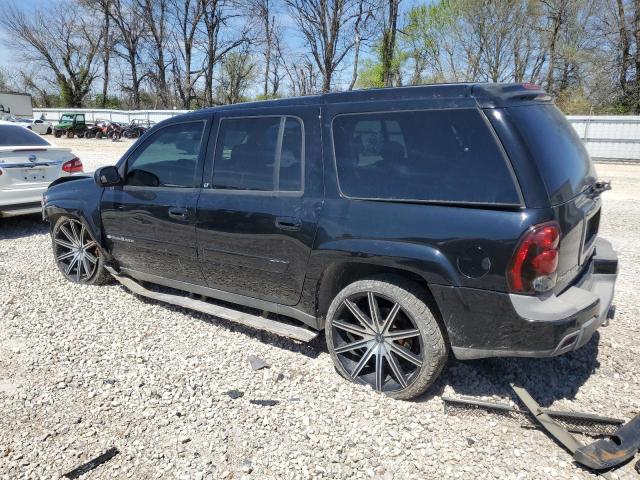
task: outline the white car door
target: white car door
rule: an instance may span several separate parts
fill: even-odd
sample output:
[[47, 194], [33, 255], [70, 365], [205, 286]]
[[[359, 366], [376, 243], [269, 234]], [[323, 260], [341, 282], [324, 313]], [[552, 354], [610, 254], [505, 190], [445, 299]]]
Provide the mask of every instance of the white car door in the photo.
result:
[[37, 119], [33, 122], [32, 126], [32, 130], [41, 135], [43, 135], [47, 133], [48, 128], [48, 124], [46, 124], [43, 120]]

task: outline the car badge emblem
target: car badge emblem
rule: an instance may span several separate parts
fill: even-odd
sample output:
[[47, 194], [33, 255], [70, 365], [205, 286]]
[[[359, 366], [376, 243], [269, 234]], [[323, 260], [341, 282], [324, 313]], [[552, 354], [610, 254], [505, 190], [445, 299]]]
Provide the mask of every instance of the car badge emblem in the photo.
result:
[[34, 163], [38, 160], [37, 159], [36, 155], [31, 154], [28, 158], [30, 162]]

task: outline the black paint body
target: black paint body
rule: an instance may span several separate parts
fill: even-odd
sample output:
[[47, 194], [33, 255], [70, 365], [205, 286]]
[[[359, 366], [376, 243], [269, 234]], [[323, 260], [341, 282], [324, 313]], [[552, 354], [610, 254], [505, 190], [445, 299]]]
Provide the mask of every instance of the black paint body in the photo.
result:
[[[127, 157], [157, 130], [174, 123], [197, 120], [206, 121], [204, 140], [193, 188], [180, 189], [119, 186], [100, 188], [91, 177], [51, 185], [46, 195], [45, 216], [50, 219], [66, 212], [84, 219], [115, 268], [131, 276], [291, 316], [315, 328], [322, 328], [328, 305], [339, 289], [360, 277], [378, 273], [391, 273], [417, 280], [435, 299], [452, 347], [531, 352], [553, 350], [565, 334], [579, 327], [582, 321], [578, 317], [543, 323], [526, 320], [513, 309], [506, 278], [507, 266], [521, 237], [532, 225], [555, 220], [562, 226], [560, 280], [554, 293], [559, 295], [589, 269], [595, 246], [581, 246], [585, 218], [600, 209], [600, 199], [584, 193], [561, 205], [552, 205], [543, 180], [507, 113], [512, 106], [551, 103], [543, 92], [514, 85], [482, 85], [458, 84], [351, 92], [206, 109], [169, 119], [153, 127], [127, 151], [117, 166], [121, 176], [125, 177]], [[351, 199], [341, 193], [337, 179], [331, 128], [333, 118], [340, 113], [470, 108], [481, 112], [509, 162], [521, 200], [519, 205], [448, 204], [444, 202], [406, 202]], [[220, 118], [264, 115], [293, 115], [305, 122], [304, 189], [301, 193], [241, 192], [211, 189], [213, 155]], [[174, 208], [186, 212], [183, 218], [172, 217], [168, 212]]]

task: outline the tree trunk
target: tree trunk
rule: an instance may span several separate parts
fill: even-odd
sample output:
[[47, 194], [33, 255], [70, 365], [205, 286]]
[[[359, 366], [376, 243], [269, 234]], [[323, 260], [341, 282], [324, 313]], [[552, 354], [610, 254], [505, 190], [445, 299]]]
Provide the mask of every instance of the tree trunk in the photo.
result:
[[108, 95], [109, 75], [109, 66], [111, 50], [111, 45], [109, 36], [110, 34], [110, 25], [109, 2], [108, 0], [104, 2], [104, 32], [103, 39], [104, 43], [103, 56], [103, 86], [101, 102], [101, 108], [106, 108]]
[[393, 71], [393, 63], [395, 51], [398, 11], [400, 0], [388, 0], [389, 4], [388, 19], [388, 23], [383, 34], [382, 57], [382, 81], [385, 86], [392, 86], [393, 82], [393, 77], [396, 72]]
[[631, 60], [630, 55], [630, 45], [626, 23], [626, 16], [625, 14], [623, 0], [617, 0], [617, 8], [620, 25], [619, 26], [619, 39], [621, 58], [621, 62], [619, 76], [619, 83], [625, 95], [628, 91], [627, 76]]

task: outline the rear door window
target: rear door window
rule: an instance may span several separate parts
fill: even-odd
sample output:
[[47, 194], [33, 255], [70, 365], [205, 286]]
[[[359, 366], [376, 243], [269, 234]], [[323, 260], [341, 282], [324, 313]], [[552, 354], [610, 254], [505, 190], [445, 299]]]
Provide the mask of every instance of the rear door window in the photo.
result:
[[268, 191], [302, 191], [303, 139], [303, 128], [300, 120], [294, 117], [276, 116], [260, 117], [227, 118], [221, 120], [219, 130], [214, 163], [213, 186], [218, 189]]
[[50, 146], [50, 143], [30, 130], [20, 125], [0, 125], [0, 146]]
[[333, 138], [340, 191], [346, 196], [360, 198], [500, 204], [520, 204], [520, 198], [510, 166], [481, 112], [474, 109], [454, 109], [448, 110], [413, 111], [337, 115], [333, 121]]
[[559, 109], [552, 104], [511, 107], [507, 109], [515, 126], [525, 143], [544, 180], [552, 204], [559, 204], [571, 199], [596, 180], [595, 170], [583, 143], [574, 129]]

